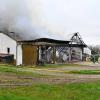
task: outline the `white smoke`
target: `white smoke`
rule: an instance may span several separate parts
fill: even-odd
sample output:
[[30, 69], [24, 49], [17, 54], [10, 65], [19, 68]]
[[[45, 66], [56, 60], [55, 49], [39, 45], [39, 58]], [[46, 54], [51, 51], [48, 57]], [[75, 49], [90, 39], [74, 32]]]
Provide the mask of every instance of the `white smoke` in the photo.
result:
[[[37, 34], [40, 34], [39, 31], [38, 32], [39, 33], [35, 34], [33, 33], [40, 29], [37, 29], [38, 26], [34, 25], [35, 20], [37, 20], [36, 13], [38, 13], [36, 9], [31, 9], [36, 7], [32, 7], [36, 5], [31, 5], [31, 1], [33, 0], [0, 0], [0, 31], [5, 32], [9, 34], [9, 32], [14, 32], [18, 34], [20, 34], [25, 37], [26, 40], [27, 36], [26, 34], [28, 34], [28, 37], [32, 38], [33, 36], [33, 38], [38, 36]], [[33, 18], [34, 19], [34, 23], [33, 20]]]
[[[43, 38], [41, 37], [46, 38], [52, 38], [57, 39], [58, 37], [54, 35], [50, 34], [52, 33], [52, 28], [49, 28], [52, 26], [54, 30], [56, 26], [51, 25], [52, 21], [50, 24], [47, 18], [46, 20], [45, 10], [45, 6], [46, 4], [44, 3], [48, 1], [44, 0], [0, 0], [0, 31], [1, 31], [8, 34], [11, 32], [13, 32], [17, 34], [18, 36], [20, 33], [20, 37], [23, 37], [25, 39], [30, 39]], [[61, 37], [60, 38], [61, 40]]]
[[26, 8], [24, 2], [20, 2], [23, 0], [0, 0], [0, 27], [1, 25], [0, 29], [3, 30], [1, 29], [5, 29], [9, 31], [10, 31], [11, 27], [15, 25], [14, 24], [16, 25], [19, 20], [23, 19], [23, 17], [29, 18], [28, 17], [27, 15], [26, 17], [27, 13]]

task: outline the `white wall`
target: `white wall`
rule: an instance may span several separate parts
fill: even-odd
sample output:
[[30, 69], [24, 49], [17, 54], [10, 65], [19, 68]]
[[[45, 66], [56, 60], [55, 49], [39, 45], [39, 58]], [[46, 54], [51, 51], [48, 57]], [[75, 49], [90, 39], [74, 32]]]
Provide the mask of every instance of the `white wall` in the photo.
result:
[[88, 48], [84, 48], [84, 53], [90, 55], [91, 55], [91, 50], [87, 47]]
[[23, 57], [22, 59], [22, 45], [17, 45], [17, 53], [16, 51], [17, 55], [16, 65], [22, 65], [23, 62], [22, 61]]
[[16, 41], [6, 35], [2, 33], [0, 33], [0, 53], [4, 53], [7, 54], [7, 48], [10, 48], [10, 54], [14, 54], [14, 59], [16, 59]]

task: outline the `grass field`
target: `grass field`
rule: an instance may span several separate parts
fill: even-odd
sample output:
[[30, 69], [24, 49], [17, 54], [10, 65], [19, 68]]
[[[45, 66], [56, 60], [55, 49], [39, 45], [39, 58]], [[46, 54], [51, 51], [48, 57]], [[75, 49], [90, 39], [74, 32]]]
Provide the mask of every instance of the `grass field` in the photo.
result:
[[27, 87], [15, 87], [0, 88], [0, 100], [100, 100], [100, 82], [97, 82], [93, 83], [81, 83], [65, 84], [55, 85], [39, 84]]
[[[100, 81], [90, 82], [85, 82], [71, 83], [67, 83], [53, 84], [42, 82], [36, 82], [39, 81], [35, 79], [42, 78], [47, 78], [45, 79], [53, 78], [53, 76], [47, 76], [30, 72], [27, 72], [23, 70], [19, 70], [23, 68], [18, 67], [20, 68], [18, 68], [14, 66], [8, 65], [0, 65], [0, 100], [100, 100]], [[100, 71], [91, 70], [93, 71], [87, 70], [89, 71], [84, 70], [82, 71], [73, 71], [69, 73], [82, 74], [99, 74]], [[33, 83], [30, 85], [23, 85], [26, 83]], [[16, 85], [10, 85], [14, 83]], [[17, 85], [19, 84], [24, 84], [22, 85]], [[35, 83], [33, 82], [36, 81]]]
[[[45, 64], [40, 66], [39, 64], [39, 66], [35, 66], [35, 67], [42, 68], [54, 68], [63, 67], [67, 66], [65, 67], [69, 66], [67, 67], [71, 66], [75, 66], [73, 67], [78, 66], [79, 67], [81, 66], [78, 64], [73, 64], [69, 63], [67, 64], [54, 64], [56, 65], [52, 64]], [[82, 66], [83, 66], [85, 65], [80, 65]]]
[[94, 75], [92, 74], [99, 75], [100, 75], [100, 70], [78, 70], [80, 71], [74, 70], [76, 71], [70, 71], [65, 73], [77, 74], [89, 74], [92, 75], [90, 74]]
[[[0, 73], [2, 73], [15, 74], [20, 76], [23, 75], [27, 76], [40, 77], [50, 77], [47, 75], [41, 74], [37, 74], [31, 71], [28, 71], [26, 70], [32, 67], [27, 68], [29, 67], [25, 67], [17, 66], [9, 65], [1, 64], [0, 67]], [[30, 70], [34, 70], [36, 67], [34, 67]], [[38, 69], [39, 68], [37, 68], [37, 69]]]

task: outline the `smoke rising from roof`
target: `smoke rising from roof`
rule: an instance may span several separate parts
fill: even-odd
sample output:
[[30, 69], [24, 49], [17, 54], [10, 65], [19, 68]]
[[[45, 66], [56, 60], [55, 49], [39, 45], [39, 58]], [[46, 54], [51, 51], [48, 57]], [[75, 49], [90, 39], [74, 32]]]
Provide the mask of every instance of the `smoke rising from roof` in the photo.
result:
[[[48, 28], [44, 26], [47, 26], [43, 24], [47, 24], [42, 20], [44, 15], [43, 11], [43, 7], [42, 2], [39, 1], [41, 0], [34, 0], [34, 2], [31, 0], [0, 0], [0, 31], [1, 31], [7, 34], [12, 35], [12, 33], [16, 35], [17, 37], [19, 36], [20, 38], [18, 39], [23, 40], [32, 40], [40, 38], [49, 38], [54, 39], [61, 40], [61, 38], [62, 36], [59, 37], [59, 36], [52, 34], [46, 29]], [[64, 39], [62, 38], [62, 40], [66, 40]]]
[[[36, 14], [36, 12], [38, 16], [38, 14], [37, 9], [34, 9], [30, 8], [34, 5], [31, 5], [31, 2], [32, 0], [0, 0], [0, 31], [2, 31], [2, 32], [10, 34], [10, 32], [13, 32], [18, 35], [19, 34], [21, 38], [21, 39], [25, 40], [39, 38], [47, 32], [44, 28], [44, 30], [42, 29], [38, 29], [39, 27], [35, 25], [33, 25], [33, 19], [37, 21], [38, 24], [38, 22]], [[28, 4], [29, 2], [30, 1], [30, 4]], [[48, 36], [49, 35], [45, 36], [48, 37]], [[32, 13], [33, 15], [30, 14]], [[34, 15], [35, 13], [35, 17]]]
[[24, 4], [24, 3], [21, 2], [21, 0], [15, 0], [17, 1], [13, 0], [0, 0], [0, 27], [1, 25], [0, 29], [4, 31], [6, 30], [10, 31], [10, 30], [14, 24], [17, 25], [17, 23], [16, 22], [24, 18], [25, 17], [26, 18], [28, 18], [28, 16], [26, 17], [27, 13], [26, 9], [24, 8], [26, 8]]

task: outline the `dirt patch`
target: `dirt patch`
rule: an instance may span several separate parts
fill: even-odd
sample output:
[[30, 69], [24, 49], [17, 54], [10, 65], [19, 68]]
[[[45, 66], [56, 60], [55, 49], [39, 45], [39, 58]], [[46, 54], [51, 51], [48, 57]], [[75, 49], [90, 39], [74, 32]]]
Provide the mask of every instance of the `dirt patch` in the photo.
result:
[[22, 76], [24, 75], [20, 76], [19, 76], [15, 74], [11, 74], [3, 73], [1, 74], [0, 72], [0, 86], [3, 87], [14, 87], [19, 86], [17, 87], [22, 86], [20, 87], [25, 86], [31, 86], [31, 85], [39, 83], [39, 84], [43, 83], [48, 84], [61, 84], [74, 83], [87, 82], [91, 82], [95, 81], [100, 80], [100, 76], [96, 76], [92, 75], [91, 77], [88, 75], [75, 75], [77, 76], [73, 75], [70, 75], [70, 78], [69, 76], [67, 77], [68, 76], [64, 77], [51, 77], [53, 76], [46, 78], [48, 77], [40, 77], [26, 76]]
[[[40, 68], [16, 68], [18, 72], [19, 71], [31, 73], [31, 74], [28, 75], [24, 74], [26, 75], [20, 74], [22, 75], [19, 75], [13, 72], [12, 74], [12, 72], [10, 73], [4, 72], [6, 73], [2, 72], [0, 74], [0, 86], [3, 87], [3, 86], [5, 87], [9, 87], [13, 86], [11, 87], [22, 86], [29, 86], [33, 84], [41, 83], [52, 84], [58, 84], [73, 83], [87, 82], [91, 82], [95, 81], [100, 80], [100, 75], [89, 75], [83, 74], [85, 75], [81, 74], [69, 74], [63, 73], [67, 71], [80, 70], [100, 70], [100, 67], [98, 66], [68, 66], [70, 67], [66, 66], [68, 67], [64, 66], [66, 67], [52, 68], [42, 68], [44, 69]], [[36, 75], [37, 76], [32, 75], [33, 72], [34, 75], [35, 73]], [[50, 77], [45, 77], [45, 76], [49, 76]]]

